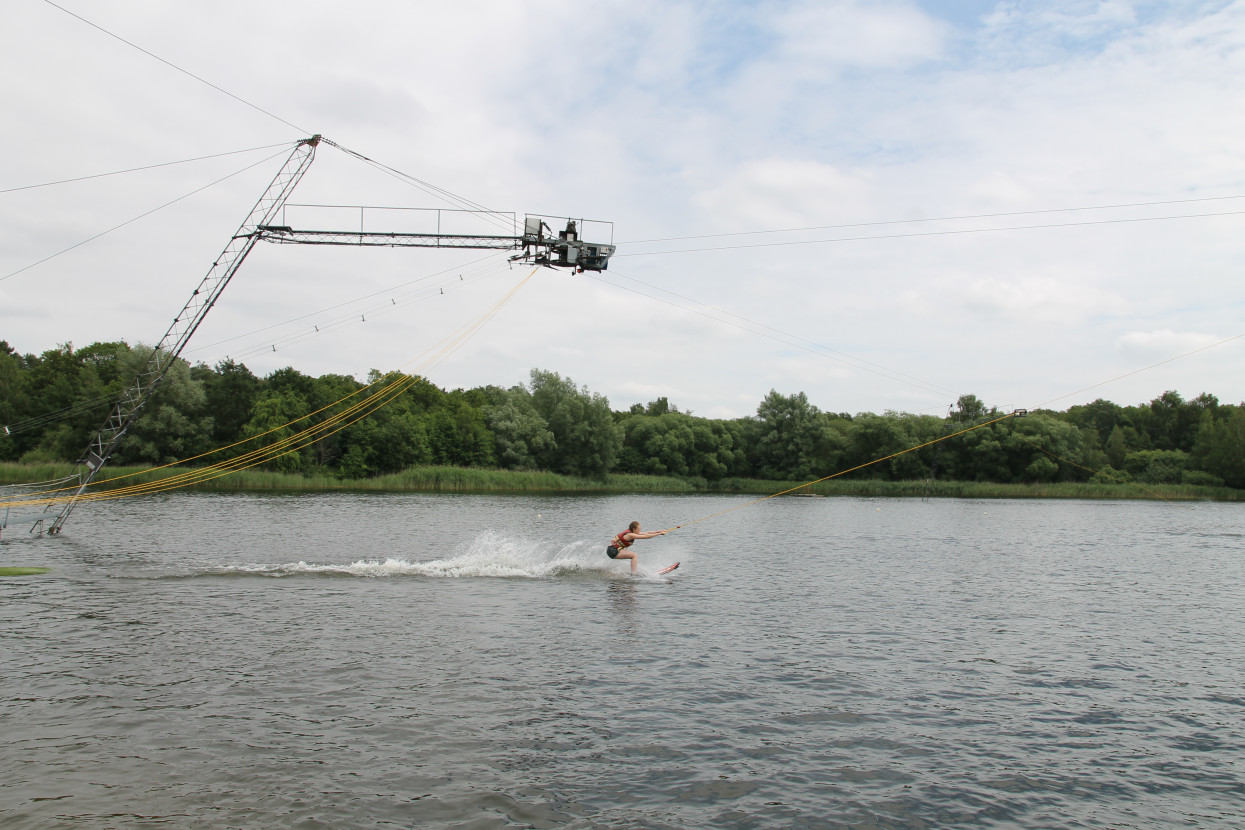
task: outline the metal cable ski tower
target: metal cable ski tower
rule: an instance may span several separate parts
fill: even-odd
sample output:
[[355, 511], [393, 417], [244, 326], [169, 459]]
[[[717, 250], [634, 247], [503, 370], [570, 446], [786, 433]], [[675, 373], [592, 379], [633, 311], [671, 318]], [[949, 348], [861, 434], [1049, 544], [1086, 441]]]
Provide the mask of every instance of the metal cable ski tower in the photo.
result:
[[[109, 416], [78, 462], [77, 477], [80, 483], [73, 495], [64, 501], [46, 531], [50, 536], [58, 534], [79, 500], [126, 433], [256, 243], [262, 240], [276, 243], [376, 247], [423, 247], [521, 250], [511, 258], [545, 266], [597, 271], [605, 270], [615, 245], [580, 241], [577, 222], [568, 219], [566, 230], [554, 234], [539, 216], [526, 216], [523, 234], [510, 236], [483, 236], [434, 233], [383, 233], [359, 231], [304, 231], [273, 223], [310, 165], [323, 138], [317, 135], [299, 141], [284, 165], [216, 260], [113, 408]], [[54, 498], [42, 514], [21, 519], [33, 522], [32, 533], [53, 516]]]
[[221, 294], [255, 244], [255, 230], [272, 220], [310, 165], [321, 137], [317, 135], [300, 141], [270, 185], [204, 277], [131, 384], [118, 400], [107, 419], [78, 462], [81, 484], [48, 528], [49, 534], [56, 535], [74, 509], [78, 499], [93, 480], [125, 433]]

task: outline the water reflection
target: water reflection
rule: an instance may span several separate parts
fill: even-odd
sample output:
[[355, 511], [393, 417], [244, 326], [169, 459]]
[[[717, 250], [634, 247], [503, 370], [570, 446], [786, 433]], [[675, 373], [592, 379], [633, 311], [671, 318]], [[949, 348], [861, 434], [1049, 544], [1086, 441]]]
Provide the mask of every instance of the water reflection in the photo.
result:
[[[0, 581], [0, 690], [6, 749], [0, 752], [0, 827], [116, 826], [141, 803], [150, 823], [205, 828], [248, 826], [275, 809], [302, 826], [509, 826], [990, 828], [1231, 826], [1245, 785], [1239, 760], [1245, 741], [1245, 637], [1238, 586], [1245, 582], [1242, 505], [936, 500], [780, 499], [706, 523], [669, 557], [729, 549], [729, 566], [683, 569], [669, 581], [603, 563], [598, 540], [579, 533], [622, 514], [706, 515], [750, 497], [339, 496], [316, 497], [175, 496], [126, 500], [77, 516], [63, 538], [0, 543], [6, 563], [54, 566], [47, 578]], [[556, 512], [540, 535], [498, 531]]]
[[636, 612], [637, 596], [636, 585], [629, 581], [611, 581], [607, 587], [607, 594], [613, 609], [619, 618], [619, 630], [629, 634], [636, 633]]

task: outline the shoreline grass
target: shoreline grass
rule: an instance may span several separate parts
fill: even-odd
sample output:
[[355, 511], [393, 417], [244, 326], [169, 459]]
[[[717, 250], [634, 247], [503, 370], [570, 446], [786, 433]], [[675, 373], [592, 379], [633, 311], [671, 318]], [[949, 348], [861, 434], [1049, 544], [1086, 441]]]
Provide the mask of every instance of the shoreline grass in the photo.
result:
[[[892, 481], [873, 479], [834, 479], [813, 483], [730, 478], [715, 482], [646, 475], [616, 474], [599, 481], [548, 472], [430, 466], [365, 479], [347, 480], [328, 474], [308, 475], [257, 470], [246, 470], [192, 485], [183, 489], [214, 492], [299, 491], [390, 492], [645, 494], [747, 494], [766, 496], [778, 493], [793, 496], [924, 497], [990, 499], [1046, 498], [1051, 499], [1177, 500], [1245, 501], [1245, 490], [1191, 485], [1105, 484], [1068, 482], [1037, 484], [1006, 484], [959, 481]], [[69, 464], [27, 464], [0, 462], [0, 486], [54, 481], [73, 475], [74, 467]], [[102, 490], [156, 482], [189, 470], [184, 468], [107, 467], [93, 487]], [[0, 502], [15, 491], [0, 490]], [[72, 488], [72, 482], [44, 486]]]
[[38, 575], [50, 572], [52, 568], [40, 567], [6, 567], [0, 566], [0, 578], [7, 577], [12, 577]]

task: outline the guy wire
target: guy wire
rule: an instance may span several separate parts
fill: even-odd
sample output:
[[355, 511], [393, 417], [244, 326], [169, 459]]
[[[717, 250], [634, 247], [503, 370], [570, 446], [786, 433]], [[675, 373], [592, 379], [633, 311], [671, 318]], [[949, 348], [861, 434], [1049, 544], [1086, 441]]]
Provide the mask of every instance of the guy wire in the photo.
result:
[[[104, 500], [167, 490], [223, 476], [296, 451], [355, 423], [388, 403], [419, 380], [420, 376], [394, 371], [344, 397], [313, 412], [261, 433], [199, 455], [96, 482], [101, 485], [200, 459], [293, 426], [390, 380], [396, 375], [398, 379], [383, 386], [368, 396], [322, 422], [270, 445], [226, 461], [152, 482], [85, 494], [79, 497], [84, 500]], [[424, 371], [439, 366], [472, 337], [508, 303], [539, 269], [533, 269], [525, 278], [470, 322], [429, 350], [407, 362], [403, 369], [425, 358], [419, 368]], [[1, 506], [64, 503], [74, 497], [32, 498], [77, 489], [72, 486], [24, 494], [20, 499], [0, 502]]]

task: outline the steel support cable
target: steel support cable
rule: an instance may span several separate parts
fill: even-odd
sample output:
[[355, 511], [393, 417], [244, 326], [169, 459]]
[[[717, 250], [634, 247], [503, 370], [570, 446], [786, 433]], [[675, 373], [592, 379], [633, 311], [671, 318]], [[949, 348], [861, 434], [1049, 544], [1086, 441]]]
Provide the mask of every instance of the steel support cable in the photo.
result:
[[284, 151], [274, 154], [214, 181], [195, 189], [164, 204], [140, 214], [108, 229], [67, 247], [60, 251], [23, 267], [0, 278], [0, 281], [6, 280], [100, 238], [188, 198], [273, 159], [285, 155]]
[[[306, 130], [271, 112], [155, 54], [85, 18], [66, 9], [50, 0], [43, 0], [48, 4], [113, 38], [174, 69], [249, 107], [294, 129], [302, 135], [308, 135], [311, 131]], [[448, 201], [455, 200], [460, 204], [472, 205], [473, 209], [481, 210], [487, 213], [492, 212], [452, 193], [383, 165], [333, 142], [328, 143], [380, 169], [405, 180], [430, 193]]]
[[1245, 338], [1245, 333], [1236, 335], [1182, 354], [1118, 376], [1051, 399], [1032, 409], [1044, 409], [1051, 403], [1142, 373], [1153, 369], [1229, 343], [1240, 339]]
[[98, 491], [83, 495], [81, 499], [100, 501], [169, 491], [219, 478], [298, 451], [363, 419], [388, 403], [418, 379], [405, 377], [387, 386], [383, 391], [353, 406], [346, 412], [294, 434], [273, 444], [221, 463], [158, 480], [107, 491]]
[[616, 253], [614, 258], [747, 249], [841, 243], [849, 242], [962, 235], [968, 234], [1122, 224], [1245, 215], [1245, 211], [1226, 211], [1220, 212], [1164, 216], [1109, 219], [985, 228], [951, 229], [947, 230], [858, 236], [824, 239], [765, 242], [640, 252]]
[[48, 4], [111, 37], [133, 48], [173, 69], [186, 75], [237, 101], [294, 129], [303, 135], [308, 135], [310, 132], [228, 91], [151, 52], [87, 19], [49, 0], [43, 0]]
[[[99, 484], [112, 482], [200, 459], [230, 449], [239, 445], [262, 437], [278, 430], [314, 416], [330, 408], [383, 382], [397, 372], [390, 372], [368, 385], [299, 419], [247, 438], [226, 446], [215, 449], [199, 455], [151, 468], [141, 471], [99, 480]], [[41, 495], [45, 493], [62, 492], [58, 490], [51, 490], [27, 495]]]
[[[276, 338], [247, 347], [242, 351], [226, 355], [230, 359], [246, 357], [292, 346], [348, 326], [356, 325], [390, 314], [414, 304], [445, 293], [445, 288], [451, 286], [456, 287], [474, 283], [491, 276], [490, 270], [478, 269], [473, 274], [469, 269], [449, 269], [457, 273], [461, 270], [471, 275], [469, 279], [443, 279], [441, 283], [425, 287], [404, 296], [388, 297], [389, 302], [383, 302], [347, 313], [331, 320], [314, 325], [312, 330], [301, 330], [280, 338]], [[434, 289], [441, 288], [439, 295]]]
[[[193, 471], [154, 482], [92, 494], [81, 497], [90, 500], [104, 500], [165, 491], [221, 477], [300, 450], [319, 440], [330, 436], [363, 419], [393, 400], [403, 391], [418, 381], [418, 376], [403, 375], [399, 380], [342, 413], [328, 420], [244, 456], [198, 471]], [[447, 343], [440, 351], [429, 359], [429, 365], [439, 365], [472, 336], [508, 302], [535, 273], [535, 268], [532, 273], [504, 297]]]
[[[1150, 370], [1232, 342], [1245, 338], [1245, 332], [1127, 373], [1105, 381], [1056, 397], [1034, 408], [1035, 409], [1045, 409], [1049, 404]], [[1016, 436], [1041, 452], [1054, 459], [1092, 474], [1098, 471], [1058, 455], [1042, 447], [1027, 436], [1016, 432]], [[1161, 500], [1170, 501], [1160, 494], [1147, 488], [1136, 482], [1125, 482]]]
[[438, 366], [470, 338], [472, 337], [504, 307], [531, 279], [540, 268], [534, 268], [527, 276], [467, 327], [460, 329], [460, 333], [442, 342], [447, 344], [432, 359], [431, 367]]
[[[80, 496], [81, 500], [110, 500], [129, 496], [162, 492], [199, 483], [228, 475], [297, 451], [366, 417], [389, 402], [418, 379], [404, 377], [386, 387], [381, 391], [325, 421], [266, 446], [229, 460], [154, 481], [103, 491], [97, 491]], [[64, 501], [66, 496], [50, 500], [35, 500], [29, 503], [43, 504]], [[140, 471], [146, 474], [152, 470]]]
[[752, 505], [844, 475], [906, 454], [994, 424], [1015, 416], [1014, 412], [999, 417], [885, 456], [827, 476], [750, 501], [704, 517], [684, 522], [671, 528], [666, 528], [667, 532], [703, 522]]
[[3, 425], [3, 429], [8, 435], [17, 434], [97, 409], [115, 402], [115, 396], [110, 396], [80, 401], [63, 408], [27, 418], [7, 425]]
[[[492, 224], [501, 228], [506, 228], [505, 223], [496, 221], [497, 212], [487, 208], [466, 198], [405, 173], [327, 139], [322, 141], [392, 177], [404, 182], [448, 203], [468, 211], [482, 214]], [[508, 228], [512, 233], [515, 228]]]
[[[393, 400], [400, 392], [404, 391], [419, 380], [418, 375], [403, 375], [400, 380], [348, 410], [352, 417], [343, 424], [344, 416], [331, 419], [331, 423], [319, 424], [267, 448], [263, 457], [241, 469], [302, 449], [355, 423]], [[424, 370], [438, 366], [475, 334], [501, 309], [534, 274], [535, 270], [528, 277], [482, 315], [446, 342], [445, 346], [422, 365]], [[336, 429], [329, 431], [329, 427], [340, 424]], [[278, 453], [273, 453], [274, 448], [283, 449]]]
[[[199, 483], [252, 467], [301, 449], [358, 421], [380, 408], [417, 381], [418, 377], [401, 375], [398, 379], [349, 407], [320, 422], [271, 444], [209, 466], [183, 472], [157, 481], [136, 484], [82, 495], [81, 500], [105, 500], [154, 492], [160, 492]], [[317, 413], [312, 413], [296, 420], [206, 454], [210, 455], [263, 437], [308, 419]], [[144, 474], [196, 459], [186, 459], [180, 461], [106, 480], [113, 481]], [[349, 399], [348, 396], [317, 411], [321, 412]], [[45, 499], [31, 499], [26, 503], [41, 504], [49, 501]], [[50, 500], [54, 503], [67, 500], [66, 496]], [[399, 373], [388, 373], [387, 378]]]
[[[78, 498], [85, 500], [107, 500], [133, 495], [171, 490], [209, 480], [260, 464], [302, 448], [326, 436], [331, 428], [348, 419], [347, 426], [375, 411], [418, 379], [402, 378], [362, 401], [322, 422], [272, 444], [206, 467], [183, 472], [163, 479], [84, 494]], [[67, 501], [68, 497], [53, 498], [27, 498], [26, 504], [51, 504]], [[174, 462], [170, 464], [108, 479], [114, 481], [148, 473], [184, 462]], [[256, 440], [267, 434], [283, 429], [284, 424], [245, 441]], [[361, 415], [349, 418], [361, 411]]]
[[469, 272], [481, 263], [498, 256], [496, 252], [453, 268], [447, 268], [425, 276], [360, 297], [325, 308], [279, 323], [221, 340], [186, 351], [191, 354], [213, 348], [241, 339], [305, 320], [319, 314], [330, 312], [354, 303], [385, 295], [422, 281], [452, 273]]
[[[268, 445], [228, 460], [154, 481], [94, 494], [95, 498], [105, 500], [118, 497], [171, 490], [213, 479], [255, 466], [302, 449], [366, 417], [391, 401], [419, 379], [406, 376], [401, 376], [383, 389], [325, 420]], [[278, 427], [268, 433], [284, 428]]]
[[1142, 207], [1149, 207], [1243, 199], [1245, 195], [1230, 195], [1217, 197], [1208, 197], [1090, 206], [1045, 209], [900, 220], [887, 220], [755, 231], [743, 231], [626, 241], [618, 244], [624, 245], [651, 244], [661, 242], [682, 241], [754, 235], [807, 232], [826, 230], [842, 230], [856, 228], [952, 221], [1010, 217], [1099, 210], [1112, 210]]
[[274, 144], [246, 149], [214, 154], [176, 161], [160, 163], [104, 173], [76, 177], [38, 184], [0, 189], [0, 194], [10, 193], [108, 177], [156, 169], [252, 152], [280, 147], [284, 148], [288, 151], [293, 146], [294, 142], [285, 142], [278, 144]]
[[[420, 379], [418, 375], [402, 375], [400, 380], [352, 407], [345, 413], [294, 435], [253, 454], [259, 459], [238, 469], [245, 469], [271, 459], [302, 449], [355, 423], [388, 403]], [[439, 365], [476, 333], [522, 288], [535, 272], [535, 271], [474, 321], [448, 340], [447, 344], [423, 364], [422, 369], [432, 368]], [[351, 416], [347, 422], [346, 413]], [[333, 425], [338, 428], [329, 430]]]
[[[79, 401], [62, 408], [37, 415], [5, 425], [0, 425], [9, 434], [17, 434], [41, 427], [53, 422], [64, 420], [78, 414], [84, 413], [116, 402], [116, 394]], [[242, 356], [268, 350], [269, 345], [265, 345], [237, 355]], [[329, 329], [325, 326], [321, 326], [321, 333]], [[199, 350], [187, 350], [187, 354]], [[291, 342], [296, 342], [290, 337]], [[276, 341], [280, 344], [284, 341]]]
[[[113, 498], [125, 495], [135, 494], [168, 481], [189, 483], [205, 471], [229, 468], [241, 463], [258, 458], [261, 464], [274, 447], [280, 448], [291, 439], [286, 439], [276, 445], [271, 445], [222, 462], [182, 473], [154, 483], [151, 482], [123, 487], [113, 488], [105, 492], [84, 493], [80, 498], [86, 500], [104, 498]], [[94, 483], [101, 484], [118, 481], [153, 472], [220, 452], [250, 441], [257, 440], [265, 436], [311, 417], [352, 397], [348, 396], [317, 411], [287, 424], [275, 427], [263, 433], [195, 457], [99, 481]], [[25, 504], [34, 504], [57, 503], [67, 501], [69, 497], [34, 499], [30, 497], [74, 489], [74, 487], [27, 494]], [[372, 387], [368, 386], [351, 394], [357, 394]], [[351, 412], [361, 404], [356, 403]], [[390, 373], [387, 378], [396, 373]], [[330, 420], [336, 420], [337, 416]]]
[[[1014, 412], [991, 420], [866, 463], [771, 495], [760, 498], [715, 514], [681, 524], [667, 530], [683, 528], [784, 494], [882, 462], [1016, 416]], [[1048, 403], [1120, 380], [1240, 339], [1245, 337], [1245, 332], [1209, 345], [1116, 377], [1112, 379], [1051, 399]], [[1021, 434], [1017, 436], [1051, 457], [1090, 472], [1095, 471], [1049, 452]], [[1163, 499], [1161, 495], [1140, 486], [1135, 485], [1158, 498]], [[1034, 409], [1045, 408], [1044, 404]]]
[[[463, 327], [454, 335], [442, 341], [445, 345], [425, 360], [423, 366], [432, 367], [440, 364], [499, 311], [536, 272], [535, 268], [525, 279], [474, 320]], [[263, 433], [201, 455], [138, 472], [103, 480], [98, 483], [111, 482], [205, 457], [214, 453], [221, 452], [252, 440], [256, 440], [286, 427], [292, 426], [351, 398], [382, 382], [398, 372], [392, 372], [374, 383], [316, 411], [286, 424], [275, 427]], [[432, 351], [431, 349], [407, 362], [406, 367], [418, 361]], [[246, 454], [251, 458], [270, 450], [272, 446]]]
[[[176, 486], [163, 486], [165, 482], [173, 481], [182, 486], [222, 476], [298, 450], [324, 437], [325, 427], [317, 425], [269, 446], [206, 468], [209, 475], [202, 478], [200, 471], [192, 471], [155, 482], [81, 495], [80, 500], [102, 500], [172, 489]], [[495, 316], [539, 270], [534, 268], [531, 273], [485, 311], [453, 335], [441, 342], [445, 344], [424, 363], [430, 367], [438, 366]], [[418, 376], [402, 375], [400, 379], [325, 422], [330, 426], [338, 424], [345, 418], [371, 405], [377, 404], [328, 434], [333, 434], [374, 412], [418, 380]], [[349, 399], [399, 373], [392, 372], [374, 383], [308, 415], [244, 440], [191, 458], [96, 482], [102, 484], [148, 473], [215, 454], [294, 425]], [[70, 497], [63, 497], [35, 499], [31, 497], [75, 489], [71, 488], [24, 494], [24, 499], [0, 503], [0, 505], [46, 505], [68, 501]], [[300, 440], [300, 435], [308, 440], [292, 449], [292, 444]], [[245, 466], [236, 466], [239, 459], [245, 459]], [[415, 363], [422, 356], [418, 356], [404, 365]], [[218, 475], [209, 474], [223, 469]]]
[[354, 150], [331, 141], [327, 141], [330, 145], [366, 164], [418, 187], [433, 195], [437, 196], [445, 201], [465, 207], [470, 210], [493, 214], [491, 210], [466, 198], [393, 168]]
[[790, 339], [784, 340], [673, 302], [611, 282], [599, 274], [589, 274], [592, 278], [611, 286], [647, 297], [718, 322], [827, 358], [851, 367], [876, 374], [887, 379], [908, 385], [926, 392], [959, 396], [957, 392], [853, 356], [719, 308], [617, 272], [611, 272], [611, 276], [618, 276], [729, 316]]
[[34, 487], [52, 484], [59, 484], [78, 478], [74, 474], [63, 478], [34, 482], [0, 485], [0, 489], [8, 489], [26, 487]]

